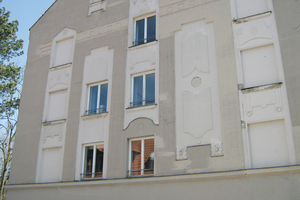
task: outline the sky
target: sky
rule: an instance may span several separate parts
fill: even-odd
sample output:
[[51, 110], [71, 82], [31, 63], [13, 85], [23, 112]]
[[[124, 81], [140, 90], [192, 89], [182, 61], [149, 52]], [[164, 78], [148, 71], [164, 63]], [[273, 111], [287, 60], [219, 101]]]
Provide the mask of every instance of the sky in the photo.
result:
[[22, 67], [26, 65], [28, 45], [29, 43], [29, 30], [34, 24], [45, 12], [55, 1], [56, 0], [2, 0], [1, 4], [0, 2], [0, 7], [5, 7], [5, 9], [10, 11], [10, 16], [9, 20], [11, 21], [14, 20], [18, 20], [19, 23], [17, 35], [18, 39], [22, 39], [24, 40], [23, 47], [24, 54], [22, 56], [14, 58], [12, 61], [16, 63], [18, 65]]

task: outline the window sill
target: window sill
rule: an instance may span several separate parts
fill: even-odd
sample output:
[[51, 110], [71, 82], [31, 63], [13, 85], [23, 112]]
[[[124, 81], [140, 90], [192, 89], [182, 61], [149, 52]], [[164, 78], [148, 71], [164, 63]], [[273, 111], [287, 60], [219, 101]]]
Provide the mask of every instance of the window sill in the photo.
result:
[[79, 180], [84, 181], [91, 181], [95, 180], [95, 181], [99, 180], [103, 180], [105, 178], [101, 177], [96, 177], [98, 178], [83, 178]]
[[258, 92], [261, 91], [274, 89], [279, 88], [282, 86], [282, 82], [277, 82], [279, 83], [268, 84], [259, 86], [255, 86], [247, 88], [245, 88], [241, 89], [242, 93], [245, 94], [254, 92]]
[[66, 122], [66, 119], [61, 119], [57, 120], [47, 121], [42, 122], [43, 126], [54, 125], [64, 123]]
[[272, 11], [267, 11], [265, 12], [256, 14], [240, 18], [234, 19], [233, 20], [234, 23], [238, 24], [243, 23], [254, 20], [260, 18], [264, 17], [269, 16], [272, 14]]
[[158, 42], [158, 40], [155, 40], [150, 42], [137, 45], [128, 47], [130, 49], [128, 50], [133, 50], [143, 48], [149, 46], [156, 45]]
[[157, 107], [157, 104], [153, 104], [149, 105], [145, 105], [136, 107], [130, 107], [126, 108], [126, 111], [129, 112], [139, 111], [144, 110], [153, 109]]
[[106, 117], [108, 114], [108, 112], [101, 112], [103, 113], [98, 113], [94, 114], [86, 115], [81, 116], [82, 119], [85, 120], [97, 118]]
[[103, 0], [100, 0], [90, 3], [90, 6], [93, 6], [99, 4], [101, 4], [105, 1]]
[[70, 63], [60, 64], [62, 65], [53, 66], [48, 69], [52, 70], [55, 70], [69, 67], [72, 65], [72, 62], [68, 62]]

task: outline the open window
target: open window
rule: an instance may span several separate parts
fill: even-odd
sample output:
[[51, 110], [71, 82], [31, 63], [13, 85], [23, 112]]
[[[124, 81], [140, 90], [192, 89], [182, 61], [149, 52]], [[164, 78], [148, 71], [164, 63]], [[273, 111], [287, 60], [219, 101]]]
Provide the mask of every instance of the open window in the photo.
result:
[[94, 114], [107, 112], [107, 99], [108, 87], [108, 83], [103, 83], [101, 84], [95, 84], [89, 85], [88, 100], [87, 110], [85, 111], [85, 115], [89, 115]]
[[156, 40], [156, 17], [155, 15], [153, 16], [141, 18], [135, 20], [135, 35], [133, 44], [134, 46], [150, 42]]
[[153, 175], [154, 173], [154, 138], [152, 137], [147, 137], [145, 138], [138, 138], [129, 140], [129, 166], [128, 175], [131, 176], [140, 176]]
[[130, 107], [136, 107], [148, 105], [155, 104], [155, 73], [150, 73], [148, 74], [142, 74], [134, 76], [132, 76], [132, 95], [131, 100]]
[[92, 178], [102, 178], [103, 172], [104, 144], [95, 144], [91, 145], [85, 145], [83, 149], [84, 149], [84, 153], [83, 170], [81, 176], [83, 179]]

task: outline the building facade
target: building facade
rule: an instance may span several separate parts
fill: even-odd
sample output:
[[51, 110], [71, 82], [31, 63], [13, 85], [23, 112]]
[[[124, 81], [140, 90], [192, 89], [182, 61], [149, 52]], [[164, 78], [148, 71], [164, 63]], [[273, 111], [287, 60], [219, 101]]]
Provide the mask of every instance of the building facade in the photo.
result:
[[17, 131], [9, 183], [6, 187], [8, 199], [140, 199], [300, 199], [300, 173], [300, 87], [299, 70], [300, 30], [299, 1], [264, 0], [65, 0], [57, 0], [30, 29], [30, 42], [19, 115]]

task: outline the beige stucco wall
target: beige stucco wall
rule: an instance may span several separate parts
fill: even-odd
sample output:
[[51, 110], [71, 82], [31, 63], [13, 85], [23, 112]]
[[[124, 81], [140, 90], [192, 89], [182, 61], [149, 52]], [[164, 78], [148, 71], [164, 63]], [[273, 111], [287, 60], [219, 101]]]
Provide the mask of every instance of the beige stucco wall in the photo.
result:
[[[160, 36], [159, 40], [160, 44], [160, 93], [161, 97], [160, 102], [160, 140], [164, 141], [164, 148], [160, 150], [161, 157], [157, 158], [162, 161], [168, 160], [157, 167], [158, 174], [169, 174], [224, 170], [237, 169], [244, 168], [243, 151], [240, 123], [239, 108], [239, 102], [237, 90], [237, 85], [236, 70], [234, 58], [232, 29], [231, 31], [230, 6], [229, 1], [210, 1], [194, 7], [185, 2], [183, 10], [176, 9], [182, 4], [178, 0], [171, 3], [164, 1], [160, 1]], [[195, 147], [190, 147], [194, 150], [186, 150], [197, 152], [189, 157], [188, 161], [175, 161], [175, 138], [171, 138], [176, 131], [175, 126], [176, 121], [175, 110], [175, 88], [173, 85], [174, 81], [175, 60], [174, 56], [175, 41], [174, 36], [175, 32], [180, 30], [183, 24], [190, 23], [204, 19], [206, 23], [212, 23], [214, 27], [215, 40], [216, 46], [216, 57], [219, 86], [220, 109], [221, 117], [223, 145], [224, 156], [220, 157], [210, 157], [210, 149], [207, 145]], [[171, 6], [172, 12], [166, 12]]]
[[300, 1], [287, 1], [273, 0], [276, 21], [281, 49], [282, 59], [284, 71], [290, 110], [293, 129], [297, 163], [300, 163], [300, 100], [299, 102], [300, 94], [300, 81], [299, 77], [300, 73], [299, 68], [300, 59], [299, 55], [300, 47], [300, 18], [299, 13]]
[[[80, 102], [81, 96], [84, 60], [92, 49], [107, 46], [114, 51], [111, 105], [110, 116], [110, 124], [108, 152], [107, 178], [126, 178], [128, 138], [154, 135], [156, 156], [155, 167], [155, 175], [180, 174], [196, 172], [240, 169], [244, 166], [239, 113], [239, 106], [236, 83], [236, 72], [235, 67], [232, 34], [230, 23], [230, 8], [229, 1], [212, 1], [169, 13], [165, 13], [166, 7], [175, 5], [160, 0], [161, 6], [158, 26], [160, 31], [158, 38], [160, 52], [159, 71], [159, 125], [155, 125], [151, 120], [142, 118], [135, 120], [123, 131], [124, 109], [124, 102], [125, 90], [125, 67], [127, 51], [127, 29], [118, 30], [92, 39], [76, 39], [72, 72], [68, 110], [63, 162], [62, 181], [74, 181], [75, 172], [76, 150], [80, 112]], [[175, 161], [175, 107], [174, 66], [174, 32], [181, 29], [181, 25], [192, 21], [203, 20], [214, 24], [216, 48], [216, 57], [219, 85], [220, 106], [224, 156], [215, 158], [210, 157], [209, 145], [194, 147], [188, 151], [191, 155], [188, 161]], [[60, 0], [56, 2], [36, 24], [31, 28], [30, 43], [20, 114], [15, 153], [12, 165], [11, 184], [18, 183], [34, 183], [37, 161], [37, 155], [41, 125], [46, 82], [50, 58], [49, 51], [45, 53], [38, 52], [42, 45], [51, 42], [56, 35], [66, 27], [75, 30], [78, 34], [89, 29], [128, 18], [128, 2], [120, 1], [110, 1], [105, 12], [97, 12], [87, 17], [87, 9], [88, 1], [73, 2]], [[30, 102], [32, 95], [27, 95], [34, 92], [40, 97], [34, 99], [34, 108], [24, 107], [25, 103]], [[26, 155], [30, 155], [27, 166], [21, 166], [15, 163], [21, 162]], [[28, 121], [27, 115], [30, 111], [34, 111], [34, 118]], [[30, 147], [24, 149], [22, 144], [29, 140]], [[136, 127], [142, 123], [144, 127], [141, 131]], [[21, 171], [31, 172], [21, 175], [16, 175]], [[42, 79], [26, 78], [33, 75]], [[24, 126], [28, 126], [28, 132], [19, 131], [24, 130]]]
[[64, 200], [83, 199], [87, 200], [98, 199], [156, 199], [189, 199], [193, 200], [200, 199], [205, 199], [209, 200], [213, 199], [248, 200], [256, 199], [261, 200], [269, 199], [276, 200], [294, 200], [299, 199], [300, 194], [299, 189], [299, 182], [300, 174], [299, 167], [258, 170], [235, 171], [235, 172], [211, 174], [189, 175], [136, 179], [123, 179], [96, 181], [92, 181], [69, 183], [63, 183], [35, 185], [25, 185], [17, 187], [12, 186], [7, 188], [8, 192], [8, 200], [25, 199], [36, 200], [34, 199], [53, 200]]
[[[124, 130], [125, 94], [128, 92], [125, 87], [128, 44], [128, 32], [127, 25], [114, 31], [97, 36], [76, 39], [69, 99], [62, 176], [62, 183], [44, 184], [34, 184], [36, 175], [38, 154], [48, 72], [50, 61], [50, 50], [40, 51], [44, 44], [50, 44], [55, 36], [65, 28], [74, 29], [82, 38], [91, 29], [122, 20], [129, 21], [129, 0], [107, 0], [106, 12], [99, 11], [88, 16], [89, 0], [58, 0], [31, 29], [29, 49], [19, 116], [19, 120], [8, 189], [8, 199], [93, 199], [98, 198], [119, 199], [121, 194], [123, 199], [141, 199], [148, 195], [146, 199], [218, 199], [296, 199], [300, 195], [298, 189], [300, 176], [298, 167], [252, 170], [245, 171], [240, 112], [240, 104], [238, 95], [236, 67], [231, 23], [230, 0], [217, 0], [197, 1], [197, 5], [191, 4], [195, 1], [160, 0], [158, 27], [160, 31], [158, 36], [159, 54], [159, 83], [158, 88], [159, 124], [154, 124], [152, 120], [145, 118], [134, 119]], [[182, 25], [200, 20], [213, 24], [218, 80], [222, 140], [224, 156], [211, 157], [211, 145], [188, 147], [188, 160], [176, 161], [175, 68], [175, 32], [181, 30]], [[110, 119], [107, 151], [108, 151], [106, 180], [73, 182], [75, 177], [79, 128], [83, 74], [85, 57], [93, 50], [105, 46], [114, 50], [112, 80]], [[274, 0], [275, 15], [281, 18], [277, 22], [279, 33], [293, 125], [295, 143], [299, 164], [300, 128], [298, 99], [299, 85], [295, 69], [298, 63], [297, 50], [289, 51], [291, 44], [296, 50], [299, 33], [293, 29], [288, 33], [281, 31], [286, 29], [286, 22], [292, 15], [287, 19], [285, 9], [295, 7], [295, 5]], [[154, 136], [155, 142], [155, 177], [135, 179], [127, 179], [128, 153], [128, 138]], [[194, 175], [176, 176], [176, 174], [198, 173]], [[28, 185], [18, 186], [25, 183], [32, 183]], [[291, 35], [295, 39], [289, 39]]]
[[[40, 132], [41, 132], [43, 108], [47, 78], [48, 70], [50, 62], [50, 51], [41, 52], [42, 45], [52, 42], [53, 38], [66, 27], [75, 30], [79, 33], [85, 30], [128, 18], [128, 1], [110, 1], [107, 5], [108, 10], [104, 12], [96, 12], [88, 17], [88, 10], [89, 0], [81, 1], [76, 1], [58, 0], [49, 9], [37, 22], [31, 29], [30, 38], [30, 43], [28, 51], [28, 57], [24, 80], [24, 86], [20, 108], [18, 126], [10, 177], [10, 183], [32, 183], [35, 181]], [[74, 180], [76, 152], [76, 146], [77, 142], [80, 101], [82, 82], [84, 57], [89, 54], [92, 49], [106, 45], [116, 49], [117, 54], [115, 64], [121, 68], [124, 62], [126, 38], [127, 30], [110, 34], [103, 37], [75, 44], [72, 79], [70, 89], [70, 98], [67, 121], [67, 126], [63, 168], [63, 180], [68, 181]], [[119, 52], [123, 52], [123, 59]]]

